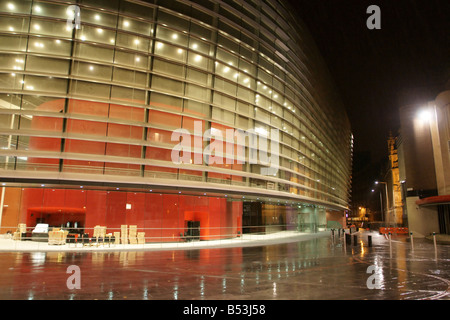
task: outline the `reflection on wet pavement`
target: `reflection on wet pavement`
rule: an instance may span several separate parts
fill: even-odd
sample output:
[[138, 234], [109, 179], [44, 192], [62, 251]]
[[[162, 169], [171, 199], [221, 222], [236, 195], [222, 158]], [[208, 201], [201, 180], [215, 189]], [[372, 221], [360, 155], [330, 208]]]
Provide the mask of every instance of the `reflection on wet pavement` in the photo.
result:
[[[357, 245], [344, 245], [342, 237], [325, 237], [291, 243], [249, 247], [159, 251], [83, 252], [70, 252], [0, 253], [0, 299], [63, 299], [97, 299], [101, 300], [118, 299], [200, 300], [249, 299], [253, 300], [330, 299], [449, 299], [450, 274], [450, 246], [439, 245], [436, 254], [432, 242], [414, 240], [414, 251], [404, 237], [394, 238], [391, 244], [378, 234], [373, 233], [373, 247], [368, 247], [366, 233], [359, 236]], [[81, 289], [69, 289], [67, 282], [72, 273], [67, 273], [67, 268], [72, 265], [79, 266]], [[375, 273], [367, 272], [371, 265]]]

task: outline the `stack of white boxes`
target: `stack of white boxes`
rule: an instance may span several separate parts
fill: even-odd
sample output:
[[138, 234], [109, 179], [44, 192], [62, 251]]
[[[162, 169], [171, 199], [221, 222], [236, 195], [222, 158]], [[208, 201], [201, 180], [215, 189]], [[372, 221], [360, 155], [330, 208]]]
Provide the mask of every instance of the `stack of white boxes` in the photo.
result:
[[121, 244], [128, 244], [128, 229], [127, 231], [128, 226], [126, 225], [121, 225]]
[[137, 225], [130, 225], [129, 228], [129, 243], [132, 244], [137, 244]]
[[113, 243], [117, 244], [120, 244], [120, 239], [121, 241], [120, 234], [122, 233], [118, 232], [115, 232], [113, 233], [115, 238], [115, 242]]
[[99, 237], [104, 239], [106, 235], [106, 226], [102, 226], [96, 225], [94, 228], [94, 232], [93, 237], [96, 238], [97, 241]]
[[137, 235], [137, 243], [140, 244], [145, 244], [145, 232], [138, 232]]
[[18, 226], [18, 230], [20, 233], [24, 233], [28, 232], [26, 231], [27, 227], [26, 229], [26, 224], [19, 224]]

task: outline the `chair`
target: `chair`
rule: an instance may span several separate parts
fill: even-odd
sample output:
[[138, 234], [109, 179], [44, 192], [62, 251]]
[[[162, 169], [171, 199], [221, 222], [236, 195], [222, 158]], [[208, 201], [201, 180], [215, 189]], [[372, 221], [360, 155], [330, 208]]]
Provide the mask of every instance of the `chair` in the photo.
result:
[[90, 245], [90, 241], [89, 234], [85, 233], [82, 236], [81, 241], [83, 245], [83, 246], [88, 245]]

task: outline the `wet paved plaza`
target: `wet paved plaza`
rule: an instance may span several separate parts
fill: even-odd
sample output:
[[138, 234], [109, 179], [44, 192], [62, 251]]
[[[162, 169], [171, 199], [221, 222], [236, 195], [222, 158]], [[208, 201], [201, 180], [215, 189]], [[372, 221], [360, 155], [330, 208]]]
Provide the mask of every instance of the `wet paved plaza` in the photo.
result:
[[[414, 239], [414, 251], [405, 236], [393, 237], [391, 243], [382, 236], [371, 232], [373, 247], [368, 247], [367, 232], [359, 235], [357, 245], [344, 245], [343, 238], [325, 236], [307, 240], [272, 245], [176, 250], [93, 252], [0, 252], [0, 300], [50, 300], [93, 300], [213, 300], [367, 300], [438, 299], [448, 300], [450, 296], [450, 245], [438, 245], [436, 252], [431, 241]], [[80, 283], [80, 289], [68, 287], [68, 279], [72, 274], [66, 272], [69, 266], [79, 266], [79, 277], [70, 283]]]

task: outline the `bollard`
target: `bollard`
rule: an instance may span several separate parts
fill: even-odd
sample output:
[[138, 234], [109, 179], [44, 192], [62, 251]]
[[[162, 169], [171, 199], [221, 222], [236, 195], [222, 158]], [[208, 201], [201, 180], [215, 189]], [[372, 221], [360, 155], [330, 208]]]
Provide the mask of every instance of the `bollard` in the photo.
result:
[[368, 235], [368, 246], [371, 247], [372, 247], [372, 236], [370, 235]]
[[346, 245], [350, 245], [351, 243], [351, 235], [346, 233], [345, 234], [345, 239]]
[[433, 231], [433, 239], [435, 252], [437, 250], [436, 235], [435, 231], [434, 233]]
[[391, 232], [389, 232], [389, 243], [390, 257], [392, 257], [392, 249], [391, 236]]

